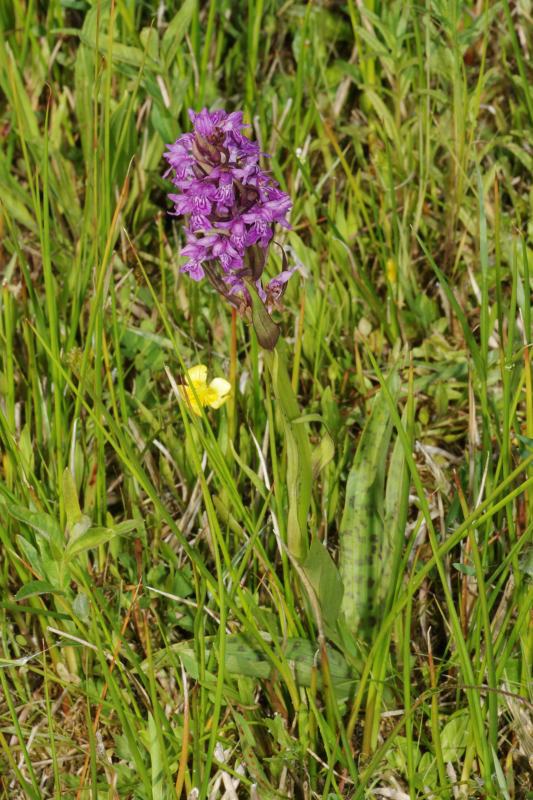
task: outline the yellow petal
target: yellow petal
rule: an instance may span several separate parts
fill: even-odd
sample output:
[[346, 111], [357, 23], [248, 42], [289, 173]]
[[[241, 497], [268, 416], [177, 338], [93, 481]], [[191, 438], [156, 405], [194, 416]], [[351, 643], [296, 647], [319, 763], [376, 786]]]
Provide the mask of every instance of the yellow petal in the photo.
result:
[[225, 403], [229, 396], [231, 389], [231, 384], [223, 378], [214, 378], [209, 385], [210, 395], [210, 399], [207, 401], [212, 408], [218, 409]]
[[201, 408], [208, 405], [216, 409], [220, 408], [228, 398], [231, 388], [230, 383], [224, 379], [220, 378], [216, 378], [207, 386], [207, 367], [204, 365], [196, 365], [188, 370], [186, 374], [186, 383], [179, 386], [179, 391], [181, 396], [186, 402], [192, 412], [200, 417], [202, 413]]
[[[181, 385], [180, 384], [179, 389], [180, 394], [187, 404], [192, 412], [197, 415], [201, 417], [201, 408], [192, 390], [189, 386]], [[196, 395], [198, 396], [198, 400], [201, 402], [202, 401], [197, 390]]]
[[207, 366], [199, 364], [193, 367], [187, 371], [187, 380], [190, 385], [199, 386], [207, 384]]

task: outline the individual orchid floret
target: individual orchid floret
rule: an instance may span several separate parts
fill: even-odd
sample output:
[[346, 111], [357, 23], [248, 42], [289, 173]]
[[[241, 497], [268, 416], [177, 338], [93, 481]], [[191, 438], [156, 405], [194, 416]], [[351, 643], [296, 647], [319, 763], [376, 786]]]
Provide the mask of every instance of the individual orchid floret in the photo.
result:
[[178, 386], [179, 392], [181, 396], [186, 402], [191, 411], [198, 416], [202, 415], [202, 407], [209, 406], [215, 409], [220, 408], [228, 399], [230, 395], [231, 384], [223, 378], [215, 378], [207, 385], [207, 367], [204, 365], [196, 365], [187, 371], [185, 378], [185, 382]]
[[197, 281], [207, 277], [216, 290], [238, 309], [252, 316], [259, 311], [252, 294], [260, 298], [270, 297], [270, 309], [278, 303], [291, 272], [284, 267], [283, 272], [265, 290], [262, 283], [268, 248], [273, 239], [275, 226], [289, 227], [287, 217], [291, 207], [290, 199], [271, 175], [260, 167], [260, 148], [245, 135], [242, 112], [227, 113], [222, 110], [210, 111], [204, 109], [198, 113], [189, 112], [194, 132], [184, 134], [168, 147], [165, 156], [170, 168], [167, 172], [177, 190], [168, 196], [174, 204], [173, 214], [186, 217], [186, 243], [181, 252], [188, 259], [181, 269]]

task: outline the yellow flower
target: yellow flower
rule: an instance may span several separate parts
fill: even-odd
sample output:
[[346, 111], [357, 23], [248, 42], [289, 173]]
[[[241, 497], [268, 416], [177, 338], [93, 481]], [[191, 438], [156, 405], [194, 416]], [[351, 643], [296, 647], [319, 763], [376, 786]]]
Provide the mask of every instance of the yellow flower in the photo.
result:
[[207, 367], [204, 365], [196, 365], [187, 371], [184, 384], [178, 386], [180, 394], [187, 402], [192, 412], [201, 417], [201, 406], [209, 406], [216, 409], [221, 407], [229, 397], [231, 386], [229, 382], [222, 378], [215, 378], [207, 385]]

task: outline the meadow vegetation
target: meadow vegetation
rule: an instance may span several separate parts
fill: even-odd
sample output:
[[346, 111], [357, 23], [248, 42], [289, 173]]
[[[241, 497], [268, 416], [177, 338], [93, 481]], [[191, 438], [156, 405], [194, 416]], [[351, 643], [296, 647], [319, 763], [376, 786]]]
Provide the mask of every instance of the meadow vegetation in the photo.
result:
[[[532, 0], [246, 0], [1, 0], [0, 19], [0, 799], [20, 799], [319, 798], [531, 798], [533, 746], [531, 670], [533, 395], [531, 365], [533, 102], [531, 59], [533, 24]], [[244, 110], [250, 133], [272, 157], [263, 162], [292, 198], [291, 229], [275, 236], [297, 271], [286, 286], [278, 349], [289, 371], [260, 347], [254, 332], [209, 285], [180, 273], [183, 221], [170, 215], [164, 147], [190, 128], [188, 108]], [[186, 369], [201, 364], [233, 385], [225, 406], [191, 414], [180, 389]], [[267, 270], [272, 276], [282, 269], [282, 250], [272, 245]], [[296, 523], [301, 550], [286, 545]]]

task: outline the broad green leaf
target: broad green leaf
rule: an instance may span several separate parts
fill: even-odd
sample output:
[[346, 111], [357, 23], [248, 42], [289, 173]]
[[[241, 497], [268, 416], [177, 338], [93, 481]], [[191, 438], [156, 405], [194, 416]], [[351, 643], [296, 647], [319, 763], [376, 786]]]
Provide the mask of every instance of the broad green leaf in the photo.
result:
[[113, 111], [110, 121], [110, 136], [113, 155], [111, 176], [115, 185], [122, 186], [127, 174], [132, 158], [137, 150], [137, 131], [135, 125], [135, 117], [132, 112], [135, 99], [125, 92], [122, 100]]
[[301, 566], [315, 592], [327, 632], [332, 634], [331, 638], [334, 638], [343, 596], [343, 584], [338, 570], [330, 554], [324, 544], [318, 538], [313, 537], [309, 551]]
[[240, 746], [247, 768], [248, 773], [261, 788], [261, 792], [260, 796], [261, 800], [278, 800], [279, 793], [270, 791], [268, 787], [269, 783], [268, 779], [264, 771], [264, 759], [258, 758], [257, 749], [257, 736], [253, 727], [247, 719], [245, 715], [238, 712], [235, 706], [232, 711], [232, 716], [234, 720], [238, 734]]
[[[380, 391], [375, 398], [370, 417], [362, 433], [348, 478], [344, 510], [341, 521], [339, 541], [339, 569], [344, 587], [344, 593], [342, 606], [347, 626], [354, 635], [366, 637], [377, 620], [378, 581], [381, 568], [381, 555], [383, 547], [384, 466], [392, 429], [390, 413], [384, 393]], [[392, 382], [396, 383], [394, 376]]]
[[132, 519], [130, 520], [125, 520], [112, 526], [112, 529], [117, 536], [123, 536], [128, 534], [134, 531], [139, 532], [145, 529], [141, 520], [136, 520]]
[[73, 602], [72, 607], [74, 612], [84, 623], [88, 623], [90, 618], [90, 609], [89, 600], [87, 596], [84, 592], [79, 592], [76, 596]]
[[272, 351], [275, 347], [280, 335], [280, 331], [279, 326], [274, 323], [258, 293], [255, 284], [251, 281], [245, 278], [245, 282], [249, 291], [252, 303], [252, 323], [260, 345], [267, 350]]
[[[380, 556], [381, 567], [378, 571], [376, 592], [378, 605], [386, 603], [391, 591], [391, 582], [395, 584], [396, 574], [405, 540], [405, 527], [407, 519], [408, 510], [409, 478], [404, 449], [401, 439], [397, 435], [393, 448], [387, 472], [387, 480], [385, 494], [383, 534]], [[403, 418], [404, 425], [407, 419], [407, 411]]]
[[58, 556], [51, 556], [46, 552], [42, 552], [42, 562], [43, 574], [47, 581], [59, 591], [65, 591], [68, 587], [68, 576], [65, 572], [63, 559]]
[[32, 441], [32, 432], [29, 424], [26, 424], [22, 429], [18, 444], [20, 455], [26, 474], [30, 475], [34, 468], [34, 449]]
[[82, 514], [81, 518], [72, 526], [70, 533], [69, 540], [73, 541], [77, 539], [88, 531], [92, 524], [91, 519], [86, 515]]
[[64, 557], [65, 561], [69, 561], [75, 556], [87, 550], [95, 548], [106, 543], [112, 539], [117, 535], [113, 528], [93, 527], [70, 542], [66, 548]]
[[467, 746], [471, 738], [471, 721], [469, 713], [467, 709], [463, 709], [455, 713], [446, 724], [442, 730], [441, 737], [442, 754], [445, 762], [453, 762], [459, 759]]
[[24, 558], [32, 568], [35, 573], [41, 576], [45, 575], [44, 574], [41, 558], [36, 548], [26, 539], [19, 534], [16, 539], [19, 550], [21, 551]]
[[94, 548], [106, 543], [116, 537], [130, 533], [133, 530], [137, 530], [139, 526], [138, 522], [132, 520], [128, 520], [111, 527], [95, 527], [91, 528], [74, 539], [70, 541], [65, 551], [65, 561], [69, 560], [83, 551]]
[[[114, 42], [112, 43], [112, 59], [114, 63], [127, 65], [133, 67], [137, 70], [141, 69], [144, 64], [149, 64], [152, 68], [156, 67], [155, 63], [139, 48]], [[108, 52], [107, 35], [105, 36], [104, 43], [99, 46], [100, 53], [105, 56]]]
[[417, 768], [418, 776], [423, 786], [433, 787], [437, 788], [438, 774], [435, 756], [429, 752], [425, 752], [420, 759]]
[[42, 512], [35, 512], [18, 505], [8, 505], [8, 512], [12, 517], [25, 524], [52, 544], [58, 546], [62, 546], [64, 542], [63, 537], [58, 522], [51, 516]]
[[32, 596], [46, 594], [58, 593], [62, 594], [63, 592], [47, 581], [41, 580], [35, 580], [27, 583], [21, 587], [15, 596], [16, 600], [21, 600]]

